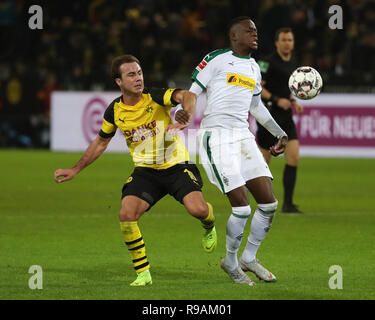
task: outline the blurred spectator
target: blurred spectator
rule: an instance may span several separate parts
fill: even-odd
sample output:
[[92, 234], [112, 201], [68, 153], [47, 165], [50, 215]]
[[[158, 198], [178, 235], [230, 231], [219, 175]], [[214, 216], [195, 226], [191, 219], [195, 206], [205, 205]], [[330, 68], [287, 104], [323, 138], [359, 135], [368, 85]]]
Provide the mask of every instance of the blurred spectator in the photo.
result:
[[[4, 123], [31, 139], [28, 143], [24, 138], [25, 146], [48, 146], [48, 135], [43, 133], [48, 126], [50, 95], [53, 90], [115, 90], [109, 74], [109, 65], [112, 57], [125, 53], [133, 54], [141, 59], [147, 82], [154, 85], [163, 85], [182, 80], [187, 81], [202, 55], [214, 49], [228, 46], [226, 28], [229, 20], [235, 16], [244, 15], [251, 16], [258, 26], [260, 47], [256, 57], [273, 51], [275, 29], [288, 26], [293, 28], [300, 64], [314, 66], [320, 71], [326, 83], [325, 90], [336, 85], [349, 86], [355, 83], [359, 86], [374, 87], [375, 53], [375, 0], [254, 0], [250, 1], [234, 0], [163, 0], [159, 1], [147, 0], [89, 0], [62, 2], [43, 0], [37, 1], [43, 10], [43, 30], [30, 30], [27, 26], [29, 5], [33, 4], [27, 0], [0, 0], [0, 124], [3, 128], [0, 134], [0, 146], [14, 142], [4, 138]], [[342, 6], [344, 14], [344, 30], [332, 30], [328, 28], [328, 7], [335, 4]], [[18, 125], [11, 119], [16, 112], [22, 125]], [[11, 103], [20, 98], [17, 107]], [[39, 134], [32, 133], [36, 127]]]

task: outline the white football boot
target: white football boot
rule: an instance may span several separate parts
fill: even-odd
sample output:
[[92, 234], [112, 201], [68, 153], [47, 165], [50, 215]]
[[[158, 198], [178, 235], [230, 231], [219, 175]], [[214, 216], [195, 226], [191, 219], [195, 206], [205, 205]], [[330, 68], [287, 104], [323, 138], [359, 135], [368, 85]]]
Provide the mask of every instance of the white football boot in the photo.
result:
[[233, 281], [233, 282], [238, 283], [247, 284], [250, 286], [254, 286], [255, 284], [255, 282], [248, 277], [241, 269], [238, 265], [234, 270], [230, 270], [226, 264], [225, 263], [225, 259], [222, 259], [220, 265], [222, 269], [226, 272]]
[[244, 262], [241, 257], [239, 264], [241, 268], [244, 272], [245, 272], [249, 271], [254, 273], [259, 279], [264, 281], [267, 282], [273, 282], [277, 281], [277, 279], [272, 273], [262, 266], [258, 260], [256, 259], [250, 262]]

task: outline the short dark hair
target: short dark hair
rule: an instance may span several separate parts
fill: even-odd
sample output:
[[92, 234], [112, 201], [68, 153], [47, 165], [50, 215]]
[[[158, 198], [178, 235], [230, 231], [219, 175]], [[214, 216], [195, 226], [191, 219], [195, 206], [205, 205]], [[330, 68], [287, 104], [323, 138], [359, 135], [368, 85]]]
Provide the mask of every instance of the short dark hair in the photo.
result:
[[247, 20], [251, 20], [251, 18], [247, 16], [240, 16], [233, 18], [229, 23], [227, 29], [227, 31], [228, 35], [229, 35], [231, 28], [235, 25], [242, 21]]
[[124, 55], [123, 55], [115, 57], [112, 61], [111, 68], [111, 74], [113, 79], [120, 78], [121, 78], [120, 66], [125, 63], [129, 63], [136, 62], [139, 66], [140, 64], [140, 63], [138, 59], [135, 56], [128, 54]]
[[293, 32], [291, 28], [289, 27], [283, 27], [278, 29], [277, 29], [275, 33], [275, 41], [278, 41], [280, 33], [292, 33], [293, 35]]

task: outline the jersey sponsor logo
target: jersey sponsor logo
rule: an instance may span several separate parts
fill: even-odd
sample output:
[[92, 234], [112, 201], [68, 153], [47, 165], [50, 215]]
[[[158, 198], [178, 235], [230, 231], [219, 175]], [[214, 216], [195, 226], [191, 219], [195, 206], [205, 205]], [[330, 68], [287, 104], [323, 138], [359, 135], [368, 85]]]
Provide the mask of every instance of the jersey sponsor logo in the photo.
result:
[[207, 63], [205, 60], [201, 60], [203, 61], [198, 65], [196, 69], [200, 71], [201, 71], [206, 67]]
[[142, 124], [142, 125], [132, 129], [133, 130], [124, 130], [124, 134], [126, 138], [130, 141], [130, 143], [142, 141], [150, 137], [153, 137], [160, 132], [160, 129], [157, 127], [156, 120], [146, 124]]
[[227, 74], [227, 84], [232, 85], [236, 85], [240, 86], [253, 90], [255, 89], [256, 81], [253, 79], [241, 75], [235, 74]]
[[230, 76], [228, 79], [228, 83], [233, 83], [237, 82], [237, 78], [234, 76]]

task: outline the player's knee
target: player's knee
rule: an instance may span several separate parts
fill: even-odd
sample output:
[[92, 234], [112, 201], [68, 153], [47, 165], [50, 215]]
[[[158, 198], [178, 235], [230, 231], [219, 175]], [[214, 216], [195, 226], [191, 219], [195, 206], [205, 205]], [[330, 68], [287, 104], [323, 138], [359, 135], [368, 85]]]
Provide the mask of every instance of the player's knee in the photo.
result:
[[290, 151], [286, 153], [285, 157], [286, 159], [286, 163], [291, 166], [297, 166], [299, 161], [299, 153], [297, 148], [296, 150]]
[[141, 215], [137, 210], [123, 206], [120, 210], [119, 215], [120, 222], [121, 221], [137, 221]]
[[150, 206], [150, 204], [143, 200], [135, 196], [126, 196], [122, 199], [121, 208], [119, 214], [120, 221], [137, 221], [141, 216]]
[[258, 204], [258, 207], [263, 214], [271, 216], [269, 215], [272, 215], [272, 217], [275, 213], [277, 209], [278, 205], [278, 201], [276, 199], [274, 202], [262, 204]]
[[299, 156], [298, 154], [296, 155], [290, 156], [286, 159], [286, 163], [291, 166], [297, 166], [299, 162]]
[[247, 221], [251, 214], [251, 209], [250, 205], [245, 206], [233, 207], [232, 208], [232, 215], [235, 217], [242, 219], [242, 221]]

